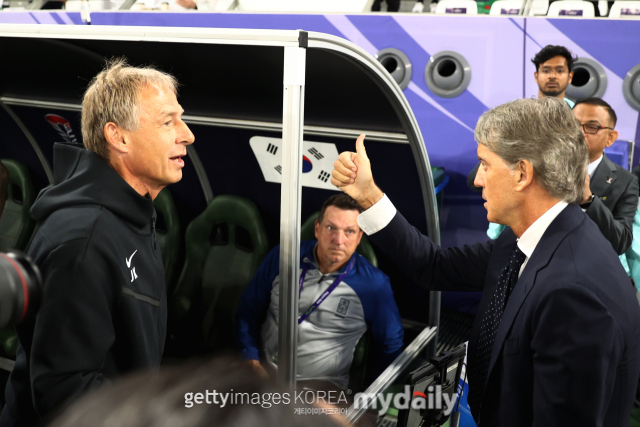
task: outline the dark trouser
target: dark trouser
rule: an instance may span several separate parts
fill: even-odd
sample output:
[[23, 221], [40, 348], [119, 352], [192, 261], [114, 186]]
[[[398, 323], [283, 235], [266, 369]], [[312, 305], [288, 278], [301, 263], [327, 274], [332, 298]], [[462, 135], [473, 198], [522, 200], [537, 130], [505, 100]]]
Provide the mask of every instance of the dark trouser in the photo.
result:
[[[395, 12], [399, 11], [400, 5], [400, 0], [386, 0], [387, 6], [387, 11], [390, 12]], [[381, 9], [381, 4], [383, 0], [375, 0], [372, 6], [372, 11], [380, 11]]]

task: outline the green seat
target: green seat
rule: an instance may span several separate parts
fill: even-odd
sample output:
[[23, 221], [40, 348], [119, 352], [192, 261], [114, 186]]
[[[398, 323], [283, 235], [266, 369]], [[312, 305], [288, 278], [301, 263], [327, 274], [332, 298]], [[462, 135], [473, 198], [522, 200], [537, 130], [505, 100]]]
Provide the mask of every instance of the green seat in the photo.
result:
[[370, 329], [367, 329], [358, 342], [354, 350], [353, 360], [349, 372], [349, 388], [355, 393], [362, 392], [366, 389], [365, 382], [371, 358], [369, 356], [371, 353], [371, 343], [373, 339], [373, 335]]
[[17, 350], [18, 338], [14, 328], [11, 327], [0, 330], [0, 349], [4, 354], [4, 356], [10, 358], [15, 359]]
[[[35, 227], [35, 222], [31, 217], [29, 211], [35, 200], [35, 192], [30, 175], [25, 165], [17, 161], [8, 159], [1, 160], [8, 171], [9, 179], [6, 202], [0, 220], [0, 253], [14, 248], [25, 252]], [[17, 347], [17, 336], [13, 328], [0, 329], [0, 348], [5, 357], [15, 358]]]
[[[361, 255], [365, 257], [373, 266], [378, 267], [378, 263], [376, 255], [366, 235], [363, 234], [361, 241], [356, 250]], [[319, 212], [315, 212], [305, 221], [301, 228], [301, 240], [315, 240], [315, 222], [319, 216]]]
[[17, 161], [2, 158], [2, 162], [8, 170], [10, 183], [8, 187], [7, 198], [0, 222], [0, 251], [6, 251], [12, 249], [16, 249], [24, 251], [30, 239], [35, 223], [31, 217], [29, 212], [32, 205], [35, 200], [35, 192], [30, 175], [25, 165]]
[[183, 350], [180, 354], [188, 356], [194, 352], [208, 352], [224, 348], [229, 348], [234, 345], [233, 318], [242, 295], [268, 251], [268, 242], [262, 219], [256, 206], [252, 201], [236, 196], [222, 195], [214, 198], [205, 211], [190, 223], [186, 231], [186, 260], [175, 291], [171, 299], [171, 304], [174, 328], [170, 333], [170, 338], [176, 346]]
[[156, 229], [157, 240], [162, 254], [165, 273], [165, 279], [167, 287], [167, 294], [170, 295], [173, 291], [179, 275], [179, 259], [181, 251], [181, 240], [180, 225], [176, 206], [170, 191], [166, 187], [157, 196], [154, 200], [154, 206], [157, 214]]

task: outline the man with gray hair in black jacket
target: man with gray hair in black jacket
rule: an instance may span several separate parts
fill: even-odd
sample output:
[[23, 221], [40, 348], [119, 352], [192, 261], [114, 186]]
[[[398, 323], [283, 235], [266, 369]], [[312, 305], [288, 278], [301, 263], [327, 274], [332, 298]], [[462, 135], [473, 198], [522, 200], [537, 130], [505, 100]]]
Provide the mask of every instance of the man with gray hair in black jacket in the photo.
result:
[[176, 98], [177, 82], [172, 76], [150, 68], [132, 68], [122, 60], [112, 60], [92, 81], [83, 98], [82, 131], [84, 146], [75, 144], [57, 144], [54, 148], [54, 185], [39, 195], [30, 213], [41, 224], [28, 253], [41, 269], [44, 283], [41, 306], [35, 319], [17, 326], [19, 341], [15, 366], [6, 388], [7, 403], [0, 417], [0, 426], [34, 426], [55, 409], [88, 390], [109, 382], [117, 375], [135, 370], [159, 366], [165, 339], [167, 308], [163, 265], [155, 234], [155, 212], [152, 201], [164, 187], [181, 179], [187, 145], [193, 143], [194, 136], [181, 118], [183, 111]]

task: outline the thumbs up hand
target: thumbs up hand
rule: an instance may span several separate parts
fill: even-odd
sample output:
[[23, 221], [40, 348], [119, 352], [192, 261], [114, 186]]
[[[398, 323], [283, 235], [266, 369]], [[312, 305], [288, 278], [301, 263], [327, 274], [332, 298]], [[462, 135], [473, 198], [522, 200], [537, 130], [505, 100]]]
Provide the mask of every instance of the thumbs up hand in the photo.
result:
[[383, 197], [382, 191], [378, 188], [373, 180], [370, 161], [367, 155], [364, 143], [365, 134], [361, 134], [356, 141], [356, 152], [342, 152], [335, 163], [331, 181], [333, 185], [337, 187], [353, 198], [365, 209], [369, 208]]

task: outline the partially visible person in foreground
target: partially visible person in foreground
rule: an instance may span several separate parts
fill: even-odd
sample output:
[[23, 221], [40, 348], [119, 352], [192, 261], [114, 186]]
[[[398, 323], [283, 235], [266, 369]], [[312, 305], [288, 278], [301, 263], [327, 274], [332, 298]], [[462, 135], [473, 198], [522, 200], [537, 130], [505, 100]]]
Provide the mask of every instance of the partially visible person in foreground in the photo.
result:
[[300, 401], [296, 402], [294, 394], [276, 386], [271, 382], [257, 377], [252, 369], [241, 361], [229, 358], [220, 358], [207, 361], [197, 361], [178, 367], [166, 367], [157, 372], [149, 372], [131, 375], [108, 387], [94, 392], [77, 401], [50, 423], [49, 427], [211, 427], [245, 427], [249, 426], [274, 427], [345, 427], [350, 425], [339, 413], [338, 408], [331, 406], [326, 399], [315, 407]]

